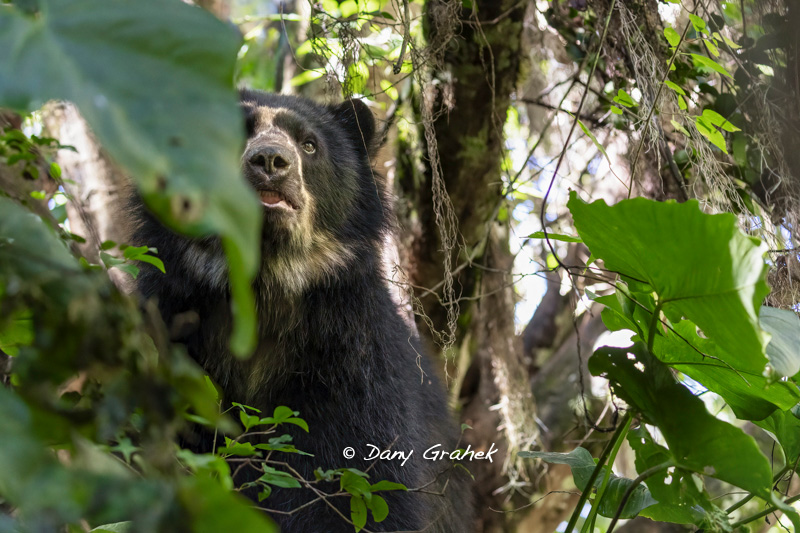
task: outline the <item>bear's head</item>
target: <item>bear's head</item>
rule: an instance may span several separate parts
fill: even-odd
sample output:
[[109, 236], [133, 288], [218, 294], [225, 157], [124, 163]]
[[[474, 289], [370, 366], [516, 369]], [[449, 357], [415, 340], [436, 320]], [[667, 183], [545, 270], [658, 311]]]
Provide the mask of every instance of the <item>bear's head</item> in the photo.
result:
[[366, 261], [372, 261], [376, 255], [388, 217], [383, 179], [372, 168], [371, 162], [378, 148], [374, 116], [361, 100], [349, 100], [334, 106], [320, 105], [306, 99], [242, 89], [240, 97], [247, 133], [247, 141], [241, 161], [244, 176], [259, 195], [264, 213], [261, 281], [270, 286], [277, 284], [293, 292], [298, 292], [331, 276], [340, 276]]

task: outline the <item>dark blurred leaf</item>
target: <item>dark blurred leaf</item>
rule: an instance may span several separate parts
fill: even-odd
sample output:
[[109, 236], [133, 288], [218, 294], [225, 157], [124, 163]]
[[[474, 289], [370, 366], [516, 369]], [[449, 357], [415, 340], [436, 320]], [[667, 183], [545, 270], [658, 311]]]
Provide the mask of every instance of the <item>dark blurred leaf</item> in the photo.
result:
[[252, 348], [255, 337], [253, 302], [248, 288], [257, 266], [260, 212], [254, 196], [240, 177], [239, 164], [243, 126], [231, 80], [241, 37], [212, 15], [177, 0], [40, 0], [35, 17], [9, 5], [0, 11], [0, 48], [8, 53], [0, 66], [0, 105], [32, 111], [51, 98], [74, 101], [105, 148], [135, 179], [143, 197], [167, 224], [194, 235], [216, 233], [224, 236], [224, 248], [229, 257], [236, 321], [231, 347], [240, 355]]
[[589, 359], [589, 368], [593, 375], [602, 375], [611, 381], [613, 391], [644, 416], [645, 421], [659, 427], [672, 455], [677, 461], [676, 467], [717, 478], [749, 491], [767, 500], [771, 499], [772, 474], [769, 462], [752, 438], [740, 429], [709, 414], [701, 400], [697, 398], [685, 387], [676, 382], [668, 367], [649, 354], [645, 345], [638, 343], [628, 348], [601, 347]]

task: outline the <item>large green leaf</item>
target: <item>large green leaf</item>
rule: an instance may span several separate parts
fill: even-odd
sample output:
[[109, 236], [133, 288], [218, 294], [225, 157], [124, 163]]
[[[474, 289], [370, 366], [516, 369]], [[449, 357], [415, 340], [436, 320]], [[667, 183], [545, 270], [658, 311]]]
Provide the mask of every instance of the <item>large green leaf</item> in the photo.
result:
[[5, 56], [0, 64], [0, 106], [32, 111], [51, 98], [74, 101], [105, 148], [131, 174], [147, 204], [169, 225], [191, 235], [215, 233], [223, 236], [224, 248], [230, 259], [230, 272], [237, 322], [231, 345], [237, 353], [245, 353], [255, 340], [255, 321], [249, 285], [258, 265], [260, 213], [256, 199], [240, 176], [239, 159], [244, 133], [232, 79], [240, 35], [203, 10], [175, 0], [32, 0], [23, 4], [30, 9], [8, 5], [0, 6], [0, 48]]
[[[657, 521], [701, 525], [706, 517], [706, 509], [714, 509], [713, 505], [704, 494], [699, 491], [690, 472], [680, 468], [674, 467], [665, 469], [659, 469], [644, 481], [653, 496], [659, 503], [643, 510], [641, 514]], [[670, 451], [654, 441], [645, 426], [641, 425], [637, 428], [631, 429], [628, 435], [628, 441], [635, 454], [635, 465], [638, 472], [643, 472], [668, 462], [678, 464], [677, 460]]]
[[593, 254], [604, 260], [607, 268], [619, 272], [624, 276], [645, 282], [656, 292], [665, 314], [674, 318], [686, 317], [699, 326], [707, 337], [714, 341], [738, 364], [761, 369], [766, 366], [765, 346], [768, 340], [759, 326], [757, 310], [769, 290], [765, 281], [765, 263], [761, 257], [766, 249], [759, 241], [740, 232], [734, 214], [707, 215], [700, 211], [698, 202], [694, 200], [681, 204], [670, 202], [657, 202], [641, 198], [622, 201], [611, 207], [601, 200], [590, 204], [581, 201], [573, 191], [568, 204], [578, 233]]
[[[519, 457], [526, 458], [538, 458], [548, 463], [568, 465], [571, 469], [575, 485], [582, 491], [586, 490], [591, 475], [596, 466], [596, 462], [588, 451], [581, 446], [568, 453], [524, 451], [518, 453]], [[621, 477], [611, 473], [608, 483], [598, 511], [602, 516], [614, 517], [626, 492], [633, 483], [632, 479]], [[624, 519], [633, 518], [643, 510], [657, 503], [645, 486], [640, 484], [631, 493], [620, 516]], [[599, 489], [602, 485], [606, 467], [604, 466], [600, 474], [594, 482], [594, 488]]]
[[614, 348], [604, 347], [597, 350], [589, 360], [589, 368], [593, 375], [603, 375], [611, 381], [612, 390], [643, 416], [645, 420], [659, 428], [676, 463], [675, 467], [720, 479], [749, 491], [767, 500], [771, 498], [772, 473], [768, 459], [762, 454], [753, 438], [734, 426], [718, 419], [708, 413], [702, 401], [696, 397], [685, 387], [676, 382], [668, 367], [651, 355], [643, 344], [637, 343], [628, 348]]
[[[740, 360], [726, 353], [715, 342], [698, 336], [695, 324], [687, 320], [682, 320], [665, 331], [659, 328], [659, 334], [654, 337], [653, 353], [658, 359], [685, 374], [721, 396], [739, 418], [749, 420], [762, 420], [778, 408], [782, 410], [789, 409], [800, 401], [800, 391], [793, 382], [771, 380], [763, 375], [763, 369], [758, 362]], [[637, 306], [625, 304], [631, 302], [618, 289], [617, 294], [596, 298], [597, 302], [606, 306], [601, 315], [606, 326], [611, 330], [628, 329], [639, 332], [634, 339], [645, 342], [648, 337], [651, 313]], [[633, 294], [639, 300], [644, 300], [643, 295]]]

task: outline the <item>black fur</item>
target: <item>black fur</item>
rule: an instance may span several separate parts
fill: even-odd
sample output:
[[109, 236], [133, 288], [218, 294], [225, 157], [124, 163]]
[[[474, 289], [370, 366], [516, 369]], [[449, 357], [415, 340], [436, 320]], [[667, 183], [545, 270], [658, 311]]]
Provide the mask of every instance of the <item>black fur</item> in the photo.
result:
[[[383, 493], [390, 508], [386, 521], [366, 524], [371, 531], [425, 531], [463, 533], [471, 531], [472, 507], [469, 483], [464, 472], [445, 463], [422, 460], [422, 452], [437, 443], [445, 450], [457, 449], [458, 432], [447, 409], [444, 391], [426, 357], [419, 359], [420, 344], [399, 314], [382, 275], [380, 252], [390, 219], [385, 183], [372, 171], [369, 159], [376, 152], [375, 123], [371, 113], [362, 102], [353, 100], [336, 106], [322, 106], [305, 99], [243, 90], [241, 96], [249, 136], [243, 159], [243, 173], [255, 189], [277, 190], [298, 211], [265, 206], [261, 271], [254, 283], [259, 311], [259, 345], [253, 357], [238, 362], [227, 349], [232, 318], [219, 243], [212, 239], [194, 242], [166, 230], [138, 204], [133, 242], [157, 247], [167, 267], [167, 275], [145, 268], [136, 283], [144, 298], [156, 298], [163, 317], [175, 337], [223, 388], [227, 402], [236, 401], [259, 408], [268, 415], [276, 405], [288, 405], [309, 423], [310, 433], [289, 427], [297, 448], [315, 455], [279, 454], [281, 458], [310, 480], [316, 467], [369, 469], [370, 481], [389, 480], [416, 487], [435, 492], [450, 478], [444, 496], [400, 491]], [[292, 515], [273, 515], [285, 532], [350, 532], [354, 529], [324, 503], [318, 502]], [[301, 489], [275, 489], [262, 506], [288, 512], [314, 496]], [[415, 452], [404, 467], [398, 461], [365, 462], [369, 443], [387, 449]], [[349, 516], [349, 498], [330, 499], [345, 516]], [[269, 165], [269, 154], [280, 151], [279, 172]], [[349, 461], [342, 456], [344, 447], [354, 447], [357, 456]], [[311, 139], [316, 149], [313, 154], [304, 153], [302, 144]], [[337, 486], [322, 484], [322, 488], [332, 493]]]

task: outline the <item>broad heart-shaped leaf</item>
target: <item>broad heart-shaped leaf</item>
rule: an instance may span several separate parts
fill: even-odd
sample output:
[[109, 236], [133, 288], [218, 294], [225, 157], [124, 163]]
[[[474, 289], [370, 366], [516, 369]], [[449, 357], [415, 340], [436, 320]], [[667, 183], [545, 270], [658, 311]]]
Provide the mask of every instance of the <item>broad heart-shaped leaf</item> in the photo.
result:
[[696, 397], [685, 387], [676, 382], [668, 367], [651, 355], [643, 344], [636, 343], [628, 348], [601, 347], [589, 358], [589, 369], [593, 375], [602, 375], [610, 380], [613, 391], [644, 417], [645, 421], [658, 427], [676, 461], [676, 467], [719, 479], [746, 490], [769, 501], [771, 497], [772, 474], [768, 459], [761, 453], [754, 439], [735, 426], [722, 421], [708, 413], [702, 401]]
[[32, 111], [49, 99], [64, 99], [75, 103], [105, 148], [133, 177], [143, 198], [166, 224], [191, 235], [220, 234], [229, 262], [236, 325], [231, 343], [236, 353], [245, 353], [255, 342], [254, 308], [249, 286], [258, 264], [260, 221], [259, 204], [240, 176], [239, 161], [244, 129], [231, 79], [241, 36], [207, 12], [177, 0], [31, 0], [31, 11], [8, 5], [0, 6], [0, 48], [4, 55], [0, 67], [0, 106]]
[[792, 377], [800, 371], [800, 318], [792, 311], [762, 306], [760, 314], [760, 323], [764, 330], [772, 335], [766, 349], [766, 353], [773, 368], [783, 376]]
[[588, 204], [582, 201], [572, 192], [568, 203], [577, 231], [592, 254], [604, 260], [606, 267], [628, 277], [646, 282], [656, 292], [667, 316], [684, 316], [700, 327], [705, 335], [733, 357], [762, 369], [766, 366], [765, 348], [767, 340], [758, 323], [757, 309], [769, 291], [765, 281], [766, 265], [762, 258], [766, 248], [759, 241], [740, 232], [734, 214], [703, 214], [696, 199], [684, 203], [658, 202], [642, 198], [621, 201], [612, 207], [601, 200]]
[[[660, 328], [654, 339], [653, 353], [658, 359], [685, 374], [721, 396], [732, 409], [738, 418], [748, 420], [762, 420], [777, 409], [786, 410], [800, 402], [800, 391], [793, 382], [772, 381], [763, 375], [763, 368], [756, 362], [735, 357], [725, 352], [715, 342], [698, 336], [695, 324], [687, 320], [681, 320], [665, 331]], [[629, 329], [638, 332], [634, 339], [644, 342], [648, 337], [651, 313], [640, 307], [629, 304], [630, 300], [618, 290], [616, 294], [595, 298], [597, 302], [607, 306], [602, 312], [603, 323], [611, 330]], [[631, 294], [640, 301], [645, 301], [645, 294]]]
[[[642, 515], [657, 521], [701, 525], [708, 509], [714, 509], [713, 505], [704, 494], [700, 492], [695, 484], [691, 473], [679, 468], [672, 467], [667, 469], [660, 469], [646, 479], [645, 483], [653, 496], [659, 503], [642, 510]], [[630, 430], [627, 439], [635, 454], [635, 465], [638, 473], [649, 469], [668, 462], [677, 463], [670, 451], [654, 442], [646, 427], [642, 425]]]
[[[548, 463], [563, 464], [570, 466], [575, 484], [581, 491], [585, 491], [589, 480], [596, 464], [589, 451], [581, 447], [579, 447], [568, 453], [542, 452], [525, 451], [517, 453], [520, 458], [539, 458]], [[611, 474], [603, 499], [598, 510], [602, 516], [613, 517], [622, 501], [625, 493], [634, 481]], [[629, 498], [620, 516], [625, 519], [634, 517], [644, 509], [658, 503], [651, 495], [645, 486], [640, 484], [633, 492]], [[604, 466], [593, 485], [595, 489], [599, 489], [602, 485], [606, 467]]]

